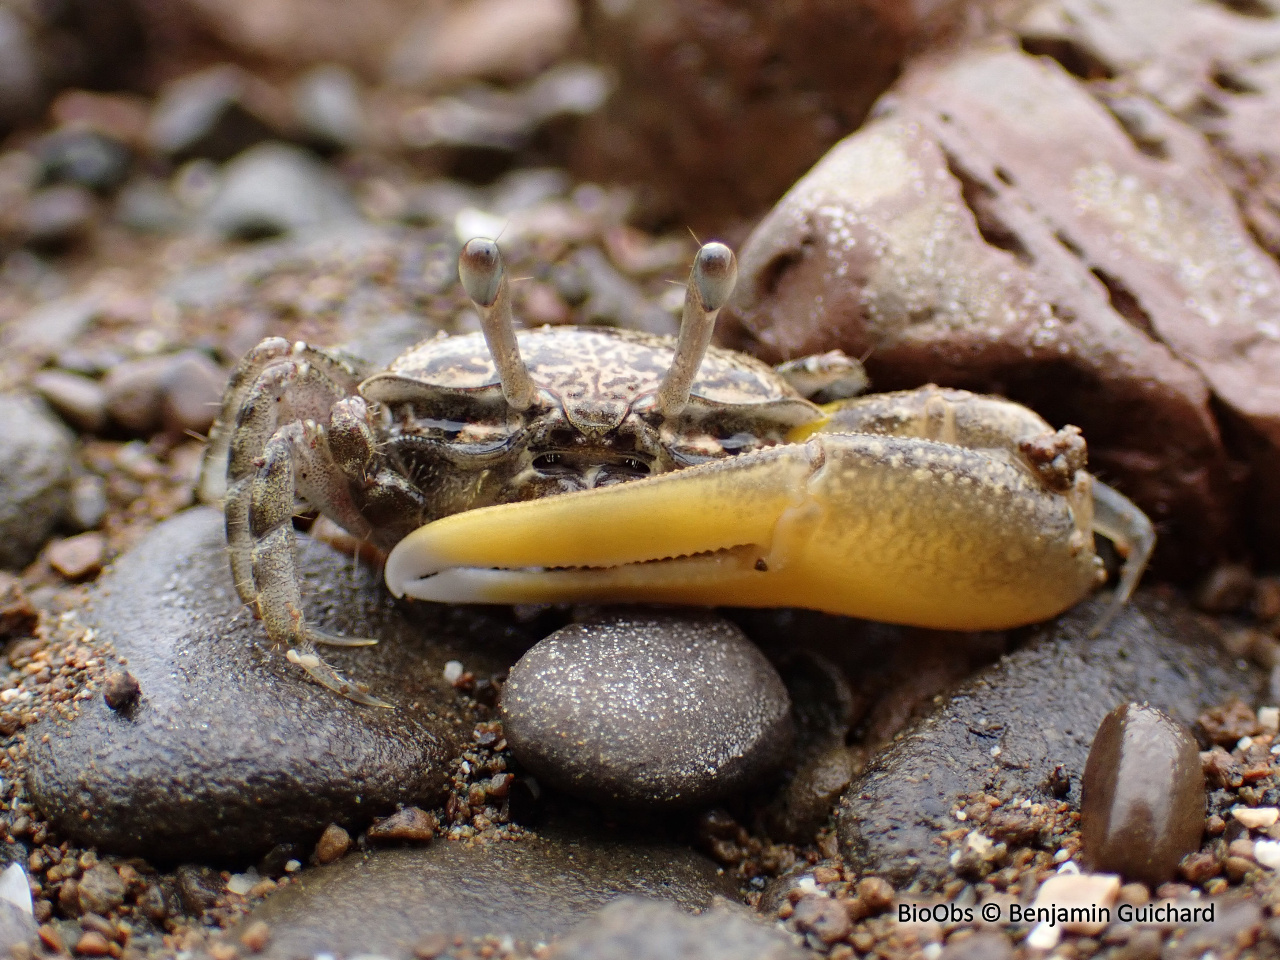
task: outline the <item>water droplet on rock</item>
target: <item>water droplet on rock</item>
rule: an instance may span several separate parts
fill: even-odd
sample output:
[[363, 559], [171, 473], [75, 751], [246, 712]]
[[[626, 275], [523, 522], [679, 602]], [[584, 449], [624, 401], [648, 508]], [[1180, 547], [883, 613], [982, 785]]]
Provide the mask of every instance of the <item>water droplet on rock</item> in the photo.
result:
[[1198, 849], [1204, 825], [1205, 789], [1196, 743], [1182, 724], [1155, 708], [1131, 703], [1117, 708], [1104, 718], [1090, 748], [1082, 785], [1081, 822], [1085, 859], [1094, 870], [1119, 873], [1127, 879], [1142, 881], [1154, 887], [1173, 878], [1181, 857]]

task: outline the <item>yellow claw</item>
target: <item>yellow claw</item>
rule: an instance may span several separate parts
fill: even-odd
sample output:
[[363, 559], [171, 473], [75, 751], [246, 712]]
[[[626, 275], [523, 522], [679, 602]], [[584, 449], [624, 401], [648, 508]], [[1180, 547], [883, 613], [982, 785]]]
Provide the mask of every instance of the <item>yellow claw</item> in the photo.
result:
[[386, 580], [393, 594], [449, 602], [528, 603], [565, 602], [645, 602], [762, 607], [794, 606], [897, 623], [948, 629], [1001, 629], [1047, 619], [1077, 602], [1097, 585], [1103, 573], [1093, 549], [1090, 478], [1082, 473], [1078, 488], [1066, 494], [1046, 490], [1028, 470], [1006, 457], [920, 438], [850, 434], [818, 434], [804, 441], [616, 486], [456, 514], [420, 528], [397, 545], [387, 561]]

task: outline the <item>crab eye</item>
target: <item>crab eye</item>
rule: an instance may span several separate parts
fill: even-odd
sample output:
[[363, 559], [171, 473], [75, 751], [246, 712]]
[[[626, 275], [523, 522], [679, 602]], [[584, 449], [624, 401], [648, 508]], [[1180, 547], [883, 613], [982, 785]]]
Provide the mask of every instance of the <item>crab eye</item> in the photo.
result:
[[646, 463], [634, 458], [627, 458], [622, 461], [624, 467], [637, 473], [643, 474], [650, 472]]

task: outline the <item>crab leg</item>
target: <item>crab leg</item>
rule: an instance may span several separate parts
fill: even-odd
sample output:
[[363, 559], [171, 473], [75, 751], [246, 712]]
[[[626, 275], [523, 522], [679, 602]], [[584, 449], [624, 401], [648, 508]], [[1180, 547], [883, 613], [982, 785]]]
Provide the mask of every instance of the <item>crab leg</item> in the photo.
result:
[[453, 515], [420, 528], [400, 543], [389, 557], [385, 577], [393, 594], [451, 602], [663, 602], [704, 605], [795, 606], [898, 623], [948, 629], [999, 629], [1047, 619], [1082, 599], [1104, 575], [1093, 550], [1087, 473], [1072, 496], [1046, 490], [1028, 471], [1011, 461], [929, 439], [859, 434], [817, 434], [808, 440], [626, 484]]
[[295, 492], [295, 449], [300, 452], [310, 445], [307, 427], [294, 421], [278, 430], [267, 443], [256, 475], [250, 487], [249, 534], [253, 540], [250, 562], [253, 581], [257, 591], [257, 604], [269, 637], [275, 642], [289, 644], [288, 659], [306, 671], [316, 682], [362, 705], [388, 707], [387, 703], [361, 689], [325, 662], [315, 650], [316, 642], [348, 646], [367, 645], [377, 641], [336, 637], [315, 629], [306, 622], [297, 573], [297, 548], [292, 524]]

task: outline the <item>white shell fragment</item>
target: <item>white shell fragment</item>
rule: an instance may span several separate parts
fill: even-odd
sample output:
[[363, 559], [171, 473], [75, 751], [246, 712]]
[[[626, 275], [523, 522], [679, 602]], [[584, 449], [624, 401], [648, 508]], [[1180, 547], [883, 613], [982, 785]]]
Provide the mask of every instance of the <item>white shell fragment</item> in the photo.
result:
[[[1120, 888], [1120, 876], [1113, 874], [1078, 874], [1065, 872], [1053, 875], [1043, 883], [1037, 893], [1031, 909], [1066, 910], [1079, 910], [1082, 917], [1088, 917], [1094, 912], [1089, 908], [1100, 907], [1111, 908], [1117, 902]], [[1101, 932], [1107, 925], [1107, 920], [1099, 918], [1096, 922], [1089, 919], [1057, 920], [1054, 925], [1062, 931], [1091, 935]]]
[[1273, 870], [1280, 869], [1280, 842], [1271, 840], [1258, 840], [1254, 846], [1254, 858], [1261, 864]]
[[22, 866], [17, 863], [12, 863], [0, 873], [0, 899], [9, 902], [28, 915], [33, 915], [33, 904], [28, 877]]
[[1231, 809], [1232, 816], [1245, 827], [1251, 829], [1265, 829], [1275, 824], [1280, 817], [1280, 808], [1272, 807], [1263, 807], [1253, 808], [1237, 806]]

